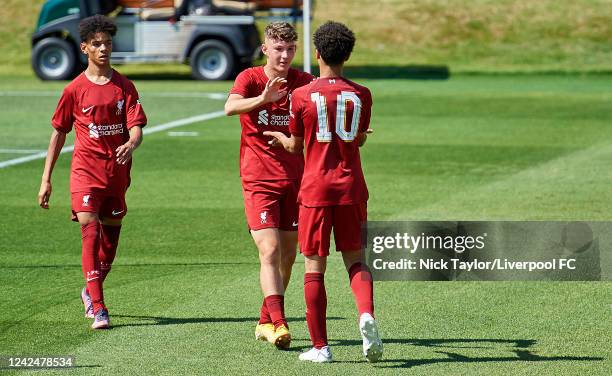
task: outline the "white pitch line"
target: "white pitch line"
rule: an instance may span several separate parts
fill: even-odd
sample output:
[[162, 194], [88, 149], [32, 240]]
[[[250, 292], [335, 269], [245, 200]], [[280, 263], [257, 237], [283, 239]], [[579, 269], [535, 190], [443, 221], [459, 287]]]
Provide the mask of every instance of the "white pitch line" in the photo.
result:
[[[0, 169], [3, 168], [24, 163], [38, 159], [42, 159], [46, 158], [47, 152], [45, 151], [22, 157], [0, 162]], [[74, 145], [70, 145], [62, 148], [60, 154], [68, 152], [72, 152], [74, 149]]]
[[220, 117], [225, 116], [225, 111], [214, 111], [216, 112], [207, 113], [173, 121], [164, 124], [158, 125], [151, 127], [145, 127], [143, 134], [149, 134], [154, 133], [170, 129], [197, 122], [204, 121]]
[[166, 134], [171, 137], [194, 137], [199, 136], [199, 132], [179, 131], [171, 131]]
[[[155, 126], [147, 127], [143, 129], [143, 134], [151, 134], [186, 125], [202, 121], [206, 121], [226, 115], [224, 111], [214, 111], [216, 112], [207, 113], [173, 121]], [[34, 160], [46, 158], [47, 152], [45, 151], [18, 158], [0, 162], [0, 169], [3, 168], [28, 162]], [[71, 152], [74, 150], [74, 145], [66, 146], [61, 149], [60, 154]]]
[[36, 149], [37, 150], [31, 149], [8, 149], [0, 148], [0, 154], [28, 154], [37, 153], [42, 151], [44, 150]]

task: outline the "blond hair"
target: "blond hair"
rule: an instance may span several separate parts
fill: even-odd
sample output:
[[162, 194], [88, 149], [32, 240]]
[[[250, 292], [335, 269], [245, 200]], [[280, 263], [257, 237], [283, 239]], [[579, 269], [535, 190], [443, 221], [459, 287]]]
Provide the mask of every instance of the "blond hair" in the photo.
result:
[[298, 38], [297, 32], [292, 25], [286, 22], [274, 22], [269, 24], [265, 27], [264, 34], [266, 39], [277, 40], [287, 42], [296, 42]]

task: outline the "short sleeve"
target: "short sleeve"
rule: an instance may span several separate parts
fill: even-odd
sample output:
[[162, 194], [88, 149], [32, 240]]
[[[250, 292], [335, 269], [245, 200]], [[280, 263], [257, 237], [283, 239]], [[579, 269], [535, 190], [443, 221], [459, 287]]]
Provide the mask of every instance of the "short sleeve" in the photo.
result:
[[294, 91], [291, 98], [290, 107], [289, 132], [293, 135], [297, 137], [304, 137], [304, 130], [302, 109], [302, 105], [298, 94]]
[[245, 98], [250, 97], [249, 93], [251, 92], [251, 88], [252, 84], [251, 76], [249, 73], [249, 69], [246, 69], [239, 74], [236, 78], [234, 84], [229, 93], [230, 94], [236, 94], [240, 95]]
[[369, 128], [370, 124], [371, 113], [372, 103], [372, 99], [370, 91], [366, 88], [361, 99], [362, 99], [362, 105], [360, 117], [359, 128], [359, 132], [365, 132]]
[[51, 123], [54, 128], [59, 131], [65, 133], [69, 133], [72, 129], [74, 121], [73, 110], [75, 105], [73, 96], [72, 92], [69, 88], [65, 88], [63, 92], [52, 118]]
[[147, 124], [147, 120], [146, 115], [144, 111], [140, 102], [139, 95], [134, 85], [131, 81], [127, 80], [125, 91], [125, 95], [126, 121], [126, 125], [128, 129], [130, 129], [135, 126], [143, 127]]

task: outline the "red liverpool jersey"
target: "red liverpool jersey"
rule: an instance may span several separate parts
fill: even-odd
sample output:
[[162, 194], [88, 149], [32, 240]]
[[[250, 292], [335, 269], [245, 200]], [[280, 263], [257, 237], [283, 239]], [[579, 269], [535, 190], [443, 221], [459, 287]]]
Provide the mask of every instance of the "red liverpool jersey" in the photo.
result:
[[294, 91], [291, 104], [290, 133], [298, 137], [304, 137], [306, 155], [305, 168], [298, 200], [302, 205], [310, 207], [359, 204], [367, 201], [368, 193], [362, 170], [357, 136], [368, 129], [370, 120], [372, 101], [371, 94], [368, 89], [342, 77], [334, 78], [320, 78], [305, 86]]
[[135, 126], [145, 126], [147, 121], [145, 114], [140, 104], [138, 94], [132, 82], [113, 69], [111, 80], [103, 85], [92, 83], [83, 72], [65, 88], [52, 119], [53, 128], [68, 134], [74, 126], [76, 136], [71, 171], [70, 192], [101, 191], [109, 195], [123, 194], [129, 185], [131, 160], [123, 166], [116, 162], [116, 149], [129, 140], [129, 129]]
[[[312, 81], [315, 77], [290, 67], [287, 78], [287, 95], [276, 102], [263, 105], [249, 112], [240, 115], [240, 122], [242, 127], [240, 151], [240, 175], [244, 181], [267, 180], [300, 179], [302, 175], [304, 162], [302, 155], [293, 155], [278, 147], [273, 147], [268, 144], [270, 137], [262, 135], [264, 131], [280, 131], [289, 136], [289, 110], [292, 91]], [[246, 69], [238, 75], [230, 94], [238, 94], [245, 98], [256, 97], [262, 93], [269, 79], [265, 74], [263, 66]]]

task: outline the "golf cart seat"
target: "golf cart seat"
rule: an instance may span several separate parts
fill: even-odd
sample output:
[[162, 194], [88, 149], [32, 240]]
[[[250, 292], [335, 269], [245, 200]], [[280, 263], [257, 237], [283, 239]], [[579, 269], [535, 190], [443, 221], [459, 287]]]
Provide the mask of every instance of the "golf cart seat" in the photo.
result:
[[130, 9], [134, 13], [138, 13], [142, 20], [168, 20], [174, 16], [175, 12], [175, 8], [179, 7], [183, 2], [185, 0], [118, 0], [118, 4], [125, 9]]
[[256, 6], [258, 10], [268, 10], [274, 8], [290, 8], [297, 7], [301, 8], [303, 4], [303, 0], [255, 0]]
[[212, 9], [213, 13], [218, 14], [235, 15], [239, 15], [252, 14], [256, 9], [256, 3], [253, 1], [226, 0], [225, 0], [212, 0]]
[[168, 20], [174, 17], [176, 8], [180, 7], [184, 0], [171, 0], [169, 1], [163, 1], [163, 6], [159, 7], [151, 7], [143, 8], [139, 15], [142, 20], [147, 20], [151, 21], [158, 20]]

